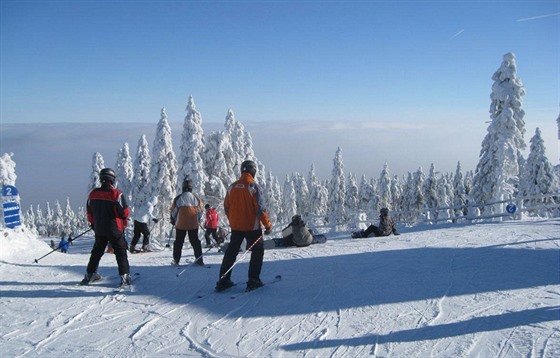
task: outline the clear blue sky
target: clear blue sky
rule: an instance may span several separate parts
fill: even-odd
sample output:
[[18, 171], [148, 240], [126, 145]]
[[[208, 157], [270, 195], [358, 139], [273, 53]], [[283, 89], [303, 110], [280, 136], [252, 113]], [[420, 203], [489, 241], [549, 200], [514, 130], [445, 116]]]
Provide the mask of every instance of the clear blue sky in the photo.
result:
[[228, 109], [232, 107], [239, 121], [284, 120], [377, 121], [471, 120], [479, 123], [487, 120], [493, 72], [498, 68], [505, 53], [512, 52], [517, 56], [518, 72], [527, 90], [524, 107], [529, 119], [554, 121], [558, 114], [560, 78], [560, 1], [176, 1], [1, 1], [0, 94], [2, 123], [43, 122], [158, 122], [161, 107], [166, 106], [171, 121], [183, 121], [188, 96], [192, 94], [205, 122], [223, 122]]

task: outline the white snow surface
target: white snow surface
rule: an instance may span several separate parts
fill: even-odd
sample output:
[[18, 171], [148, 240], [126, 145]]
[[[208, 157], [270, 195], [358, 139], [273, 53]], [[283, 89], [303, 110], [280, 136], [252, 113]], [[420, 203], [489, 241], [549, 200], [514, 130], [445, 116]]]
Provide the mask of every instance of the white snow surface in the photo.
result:
[[[179, 270], [169, 264], [172, 256], [170, 249], [146, 254], [129, 255], [132, 274], [139, 273], [131, 292], [115, 293], [119, 281], [114, 254], [105, 254], [98, 269], [104, 280], [86, 287], [76, 285], [84, 275], [93, 239], [87, 235], [77, 239], [66, 254], [55, 252], [35, 262], [50, 251], [50, 238], [36, 238], [24, 229], [0, 230], [0, 350], [5, 357], [314, 357], [560, 357], [560, 219], [405, 228], [401, 236], [352, 240], [347, 233], [329, 234], [327, 243], [301, 248], [274, 248], [266, 251], [261, 278], [267, 283], [279, 274], [283, 279], [250, 293], [244, 293], [248, 264], [248, 256], [234, 268], [232, 278], [238, 285], [225, 292], [213, 293], [222, 257], [214, 248], [203, 258], [210, 267], [184, 266], [185, 272], [177, 278]], [[192, 260], [192, 249], [184, 247], [183, 258]]]

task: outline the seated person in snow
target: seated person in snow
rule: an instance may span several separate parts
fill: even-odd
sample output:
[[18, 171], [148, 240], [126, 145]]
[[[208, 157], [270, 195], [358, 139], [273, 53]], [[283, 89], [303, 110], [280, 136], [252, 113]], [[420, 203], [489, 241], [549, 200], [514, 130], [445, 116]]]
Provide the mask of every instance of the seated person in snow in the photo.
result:
[[292, 218], [292, 222], [285, 228], [282, 231], [285, 246], [296, 246], [300, 247], [309, 246], [313, 241], [313, 235], [312, 231], [308, 228], [306, 224], [302, 219], [300, 215], [294, 215]]
[[372, 232], [375, 237], [384, 236], [388, 236], [392, 233], [395, 235], [399, 235], [393, 219], [389, 215], [389, 210], [386, 208], [382, 208], [380, 212], [379, 221], [379, 226], [371, 225], [364, 231], [364, 230], [357, 232], [352, 233], [352, 238], [367, 238]]

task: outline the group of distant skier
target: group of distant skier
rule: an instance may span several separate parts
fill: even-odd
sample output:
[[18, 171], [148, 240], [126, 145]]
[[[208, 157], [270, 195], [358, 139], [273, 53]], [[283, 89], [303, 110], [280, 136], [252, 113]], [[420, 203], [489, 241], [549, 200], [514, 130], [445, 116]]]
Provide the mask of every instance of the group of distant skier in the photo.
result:
[[[247, 289], [251, 290], [262, 286], [260, 278], [264, 253], [263, 236], [272, 233], [272, 227], [263, 200], [261, 189], [255, 181], [257, 166], [253, 161], [246, 161], [241, 164], [241, 177], [229, 187], [224, 202], [224, 208], [231, 230], [230, 242], [225, 252], [220, 269], [220, 275], [216, 285], [216, 290], [221, 291], [234, 285], [230, 278], [241, 245], [244, 239], [251, 252], [247, 285]], [[100, 186], [89, 193], [86, 208], [88, 221], [95, 234], [95, 239], [82, 285], [86, 285], [101, 278], [97, 271], [100, 261], [109, 243], [115, 255], [122, 286], [131, 285], [130, 268], [127, 255], [128, 247], [124, 233], [130, 213], [130, 209], [122, 192], [114, 187], [116, 176], [112, 168], [104, 168], [99, 172]], [[194, 184], [189, 178], [182, 183], [182, 193], [175, 198], [170, 209], [170, 220], [175, 229], [175, 238], [172, 264], [179, 265], [185, 238], [188, 237], [194, 252], [195, 264], [204, 266], [201, 244], [198, 238], [199, 223], [203, 209], [203, 201], [192, 192]], [[141, 207], [135, 216], [134, 229], [134, 236], [131, 243], [130, 251], [135, 253], [140, 236], [144, 236], [142, 251], [148, 250], [149, 234], [148, 222], [158, 220], [153, 214], [153, 208], [158, 200], [154, 198]], [[207, 246], [211, 245], [210, 236], [219, 244], [218, 225], [219, 218], [216, 211], [207, 204], [204, 208], [206, 212], [206, 228], [205, 237]]]
[[[115, 188], [116, 176], [112, 168], [103, 168], [99, 174], [101, 186], [92, 190], [88, 196], [86, 208], [87, 218], [95, 234], [95, 239], [84, 278], [80, 284], [86, 285], [101, 278], [97, 271], [101, 259], [107, 246], [111, 246], [116, 259], [122, 287], [131, 285], [130, 269], [127, 252], [135, 253], [149, 251], [149, 221], [157, 223], [159, 219], [152, 214], [158, 198], [153, 197], [137, 209], [134, 218], [134, 235], [129, 249], [124, 233], [130, 214], [130, 209], [122, 192]], [[260, 276], [263, 264], [264, 248], [264, 235], [268, 235], [273, 231], [263, 199], [261, 188], [255, 181], [257, 164], [248, 159], [241, 164], [241, 177], [229, 186], [224, 201], [224, 209], [230, 228], [230, 241], [225, 250], [215, 290], [222, 291], [233, 286], [231, 274], [243, 241], [246, 240], [246, 250], [251, 252], [248, 273], [247, 290], [252, 290], [263, 286]], [[187, 178], [182, 182], [182, 193], [173, 199], [170, 211], [170, 221], [175, 230], [172, 265], [178, 265], [181, 259], [184, 241], [187, 236], [194, 252], [194, 264], [204, 266], [202, 247], [198, 234], [202, 213], [205, 212], [205, 239], [207, 247], [211, 247], [210, 235], [218, 245], [223, 244], [224, 235], [219, 235], [219, 217], [217, 211], [208, 204], [203, 207], [203, 201], [193, 192], [194, 182]], [[289, 226], [283, 230], [284, 246], [307, 246], [313, 242], [313, 235], [299, 215], [294, 215]], [[372, 225], [365, 230], [353, 233], [351, 237], [386, 236], [392, 233], [398, 235], [394, 222], [389, 215], [388, 209], [382, 208], [379, 227]], [[141, 236], [144, 236], [141, 250], [135, 249]]]

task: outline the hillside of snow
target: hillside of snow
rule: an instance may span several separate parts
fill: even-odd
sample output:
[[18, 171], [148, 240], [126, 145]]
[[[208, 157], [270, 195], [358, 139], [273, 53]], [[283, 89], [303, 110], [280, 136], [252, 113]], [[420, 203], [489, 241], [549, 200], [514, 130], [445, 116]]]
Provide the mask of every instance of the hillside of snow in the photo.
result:
[[[105, 254], [98, 269], [104, 280], [87, 287], [77, 286], [84, 274], [93, 238], [85, 235], [74, 242], [67, 255], [57, 252], [33, 262], [50, 251], [50, 238], [37, 238], [22, 229], [0, 231], [0, 346], [4, 357], [160, 357], [167, 356], [207, 357], [443, 357], [560, 357], [560, 219], [464, 225], [404, 228], [401, 235], [381, 238], [351, 239], [347, 233], [329, 234], [327, 243], [301, 248], [278, 248], [266, 250], [262, 278], [267, 283], [280, 274], [282, 279], [253, 292], [244, 293], [248, 264], [248, 256], [234, 268], [232, 278], [238, 285], [223, 293], [213, 292], [223, 254], [212, 248], [204, 259], [210, 267], [184, 266], [179, 269], [169, 265], [172, 255], [170, 249], [146, 254], [129, 255], [131, 271], [136, 279], [132, 292], [116, 293], [113, 289], [119, 282], [114, 255]], [[182, 258], [192, 260], [192, 250], [185, 246]]]

